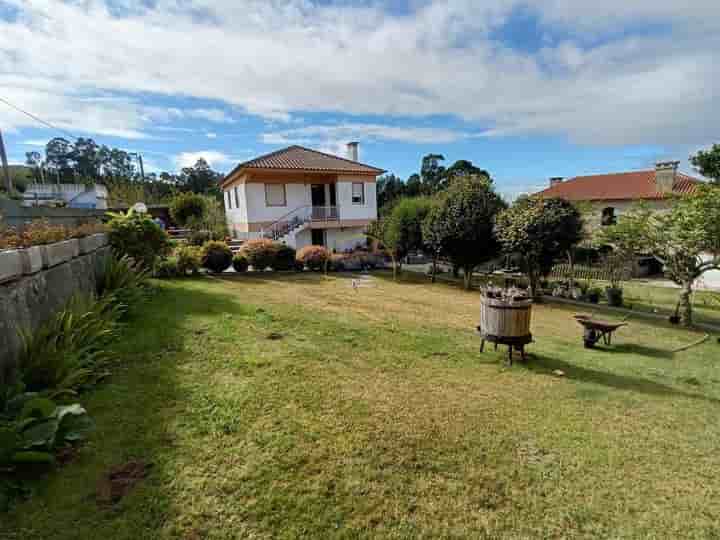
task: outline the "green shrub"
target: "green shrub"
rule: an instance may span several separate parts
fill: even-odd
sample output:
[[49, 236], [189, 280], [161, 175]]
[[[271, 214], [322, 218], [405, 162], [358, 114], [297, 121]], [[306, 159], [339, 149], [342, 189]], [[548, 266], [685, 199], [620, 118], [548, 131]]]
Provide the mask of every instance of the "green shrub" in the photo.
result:
[[281, 271], [286, 271], [295, 269], [296, 261], [296, 250], [289, 246], [282, 244], [276, 246], [275, 259], [272, 266], [274, 270]]
[[324, 270], [326, 262], [330, 259], [330, 252], [323, 246], [311, 245], [303, 248], [297, 252], [297, 260], [311, 270], [316, 271]]
[[190, 245], [185, 245], [177, 248], [174, 253], [177, 260], [177, 268], [179, 275], [185, 276], [188, 273], [197, 274], [202, 265], [203, 250], [199, 247]]
[[195, 193], [188, 192], [182, 193], [173, 198], [170, 204], [169, 212], [172, 219], [177, 225], [183, 227], [194, 221], [200, 221], [204, 218], [206, 211], [206, 201], [203, 196]]
[[242, 247], [241, 251], [255, 271], [262, 271], [269, 267], [275, 268], [278, 244], [268, 239], [257, 239], [246, 242]]
[[220, 238], [213, 238], [212, 232], [205, 230], [192, 231], [188, 241], [189, 244], [200, 247], [209, 241], [214, 240], [220, 240]]
[[93, 370], [111, 357], [107, 346], [115, 336], [120, 312], [119, 306], [109, 297], [98, 299], [78, 296], [73, 298], [66, 307], [34, 331], [20, 330], [20, 336], [22, 344], [19, 363], [22, 380], [29, 391], [58, 390], [75, 390], [93, 383], [95, 374]]
[[115, 252], [120, 256], [129, 256], [145, 268], [152, 269], [158, 257], [169, 254], [170, 244], [167, 233], [158, 226], [148, 215], [135, 212], [131, 210], [126, 214], [118, 213], [113, 213], [108, 226], [110, 244]]
[[239, 273], [243, 273], [247, 271], [249, 264], [247, 259], [245, 255], [241, 253], [239, 253], [234, 256], [232, 261], [232, 265], [235, 271]]
[[161, 260], [156, 266], [155, 276], [158, 278], [171, 278], [178, 277], [180, 274], [178, 267], [178, 261], [177, 257], [169, 257], [169, 258]]
[[99, 297], [108, 298], [117, 305], [123, 316], [129, 315], [142, 304], [147, 295], [149, 285], [148, 281], [149, 273], [132, 259], [127, 256], [119, 257], [113, 254], [106, 259], [103, 270], [98, 279], [97, 290]]
[[232, 252], [226, 243], [217, 241], [210, 241], [205, 244], [202, 249], [202, 266], [213, 272], [218, 273], [222, 272], [230, 267], [232, 263], [233, 256]]
[[347, 260], [347, 256], [343, 254], [332, 254], [328, 265], [328, 269], [332, 271], [336, 271], [338, 272], [345, 271], [346, 267], [345, 261]]

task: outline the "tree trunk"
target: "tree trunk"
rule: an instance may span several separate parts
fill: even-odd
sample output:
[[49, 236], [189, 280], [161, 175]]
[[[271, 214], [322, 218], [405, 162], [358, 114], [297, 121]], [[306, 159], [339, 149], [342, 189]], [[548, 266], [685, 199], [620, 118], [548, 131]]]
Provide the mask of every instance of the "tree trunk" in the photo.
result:
[[431, 273], [431, 283], [435, 283], [436, 281], [437, 267], [437, 255], [434, 255], [432, 260]]
[[397, 279], [398, 270], [397, 265], [398, 264], [395, 255], [391, 254], [392, 263], [393, 271], [393, 280], [396, 281]]
[[535, 273], [529, 270], [528, 275], [530, 293], [531, 299], [536, 299], [537, 295], [538, 288], [539, 276]]
[[458, 278], [459, 276], [459, 271], [460, 269], [458, 265], [453, 264], [452, 269], [452, 273], [454, 278]]
[[692, 286], [692, 281], [685, 281], [682, 285], [682, 290], [679, 303], [680, 319], [681, 325], [688, 327], [692, 325], [692, 306], [691, 302]]
[[464, 286], [465, 290], [470, 290], [471, 288], [472, 283], [473, 269], [471, 268], [463, 268], [463, 278]]

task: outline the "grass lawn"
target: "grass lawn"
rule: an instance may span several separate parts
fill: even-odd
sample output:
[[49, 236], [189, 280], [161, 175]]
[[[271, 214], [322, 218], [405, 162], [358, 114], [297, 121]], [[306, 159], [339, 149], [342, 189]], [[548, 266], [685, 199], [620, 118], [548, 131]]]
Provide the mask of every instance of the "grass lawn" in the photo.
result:
[[[505, 351], [479, 353], [479, 339], [473, 333], [479, 311], [479, 294], [440, 284], [431, 286], [412, 276], [400, 284], [378, 274], [354, 293], [348, 275], [273, 275], [166, 281], [118, 348], [120, 359], [111, 378], [86, 398], [87, 408], [97, 423], [97, 431], [72, 462], [36, 483], [34, 497], [0, 518], [0, 538], [19, 539], [444, 538], [705, 538], [720, 537], [720, 345], [714, 340], [673, 356], [671, 350], [696, 340], [700, 335], [639, 320], [619, 332], [613, 349], [588, 351], [582, 348], [580, 327], [571, 319], [573, 312], [555, 304], [534, 306], [534, 337], [529, 365], [503, 366]], [[134, 459], [153, 463], [150, 474], [115, 506], [98, 505], [95, 498], [97, 482], [108, 469]]]

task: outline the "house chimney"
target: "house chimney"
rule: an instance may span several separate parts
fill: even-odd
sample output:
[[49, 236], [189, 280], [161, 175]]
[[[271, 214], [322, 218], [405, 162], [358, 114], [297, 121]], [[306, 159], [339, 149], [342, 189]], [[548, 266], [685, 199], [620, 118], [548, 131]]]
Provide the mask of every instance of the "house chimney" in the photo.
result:
[[550, 187], [554, 186], [563, 182], [564, 178], [562, 177], [553, 177], [551, 178], [550, 179]]
[[667, 162], [658, 162], [656, 165], [655, 178], [656, 190], [660, 193], [671, 193], [674, 187], [678, 169], [680, 162], [678, 161], [669, 161]]
[[359, 142], [349, 142], [347, 145], [347, 159], [357, 162], [359, 157]]

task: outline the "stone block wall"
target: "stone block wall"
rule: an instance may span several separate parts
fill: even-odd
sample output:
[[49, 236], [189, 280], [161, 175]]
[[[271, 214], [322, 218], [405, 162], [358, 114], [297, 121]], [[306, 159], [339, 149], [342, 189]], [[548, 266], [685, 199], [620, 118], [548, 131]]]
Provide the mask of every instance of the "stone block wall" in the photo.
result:
[[40, 269], [35, 266], [22, 265], [22, 270], [9, 277], [7, 275], [13, 273], [13, 262], [16, 257], [11, 253], [22, 254], [25, 250], [14, 252], [0, 252], [0, 267], [7, 262], [8, 268], [5, 272], [4, 282], [0, 283], [0, 386], [5, 381], [16, 366], [21, 344], [18, 332], [19, 328], [34, 330], [58, 311], [75, 295], [79, 293], [86, 294], [97, 290], [97, 281], [101, 276], [110, 252], [105, 235], [94, 235], [93, 249], [82, 254], [71, 246], [62, 246], [69, 256], [60, 262], [61, 257], [50, 260], [45, 255]]

